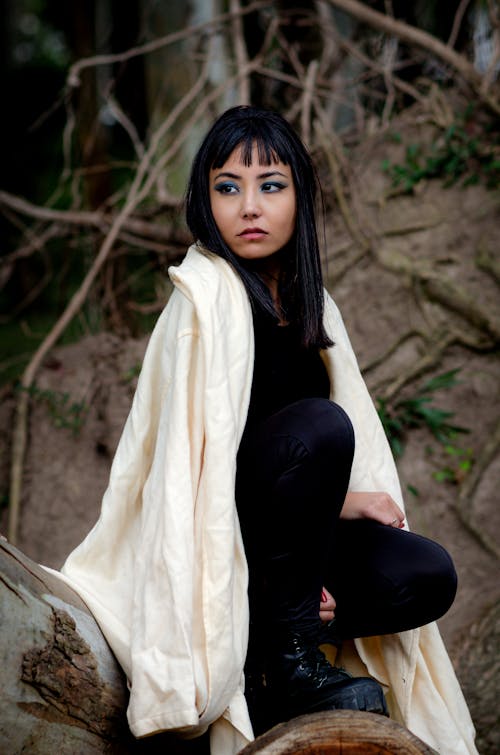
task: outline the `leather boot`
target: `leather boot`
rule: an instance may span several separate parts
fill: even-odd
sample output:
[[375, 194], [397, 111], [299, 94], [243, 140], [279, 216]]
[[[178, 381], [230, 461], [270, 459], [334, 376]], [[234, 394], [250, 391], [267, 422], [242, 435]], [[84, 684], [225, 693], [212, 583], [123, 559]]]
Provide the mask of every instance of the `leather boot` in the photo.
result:
[[332, 666], [318, 647], [320, 639], [321, 624], [316, 622], [305, 626], [286, 629], [281, 635], [266, 675], [266, 682], [282, 719], [290, 718], [302, 714], [326, 710], [343, 709], [366, 711], [388, 715], [386, 704], [382, 688], [374, 679], [367, 677], [354, 678], [343, 669]]

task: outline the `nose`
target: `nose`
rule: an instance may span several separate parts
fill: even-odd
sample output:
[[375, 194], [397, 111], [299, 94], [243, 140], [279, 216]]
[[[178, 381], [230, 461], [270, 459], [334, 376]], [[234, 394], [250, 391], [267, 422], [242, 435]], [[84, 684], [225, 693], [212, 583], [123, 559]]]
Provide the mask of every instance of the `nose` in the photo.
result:
[[241, 216], [244, 218], [255, 218], [261, 216], [261, 210], [258, 198], [254, 192], [245, 192], [242, 199], [241, 210]]

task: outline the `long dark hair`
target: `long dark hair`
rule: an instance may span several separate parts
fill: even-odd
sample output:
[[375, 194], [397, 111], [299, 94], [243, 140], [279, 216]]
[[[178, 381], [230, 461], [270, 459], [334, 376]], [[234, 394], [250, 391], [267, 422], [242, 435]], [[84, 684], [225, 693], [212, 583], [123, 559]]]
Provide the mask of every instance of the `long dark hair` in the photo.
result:
[[257, 146], [259, 162], [266, 165], [280, 161], [290, 166], [297, 199], [297, 209], [295, 231], [290, 243], [280, 253], [281, 257], [279, 289], [281, 304], [287, 319], [298, 327], [303, 345], [325, 348], [332, 344], [323, 326], [323, 287], [315, 215], [315, 200], [318, 184], [311, 158], [303, 143], [287, 121], [277, 113], [248, 106], [238, 106], [228, 110], [217, 119], [205, 137], [194, 159], [186, 197], [186, 219], [193, 236], [209, 250], [227, 260], [239, 274], [246, 288], [253, 306], [260, 307], [274, 317], [278, 318], [269, 290], [257, 273], [244, 261], [235, 255], [224, 241], [214, 220], [210, 204], [209, 169], [222, 167], [234, 150], [240, 147], [244, 165], [251, 165], [253, 145]]

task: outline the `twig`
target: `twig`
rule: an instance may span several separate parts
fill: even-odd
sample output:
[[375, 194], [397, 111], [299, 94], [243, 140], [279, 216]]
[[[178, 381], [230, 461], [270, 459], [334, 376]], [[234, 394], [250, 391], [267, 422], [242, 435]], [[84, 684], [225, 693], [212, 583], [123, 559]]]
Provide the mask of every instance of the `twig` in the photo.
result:
[[470, 3], [470, 0], [461, 0], [454, 17], [452, 28], [448, 39], [447, 44], [450, 48], [454, 48], [456, 43], [464, 15], [467, 8]]
[[358, 0], [326, 0], [327, 2], [353, 16], [363, 22], [388, 34], [396, 36], [409, 44], [418, 46], [436, 56], [454, 69], [474, 90], [483, 103], [500, 116], [500, 102], [498, 98], [482, 90], [483, 78], [466, 58], [432, 35], [420, 29], [376, 11]]
[[311, 110], [315, 81], [316, 76], [318, 69], [318, 60], [313, 60], [309, 64], [305, 78], [303, 98], [302, 97], [301, 120], [301, 132], [302, 138], [305, 144], [310, 145], [311, 141]]
[[[248, 63], [248, 56], [243, 32], [242, 11], [240, 0], [230, 0], [229, 8], [230, 12], [233, 16], [231, 23], [235, 56], [238, 69], [244, 69]], [[248, 76], [243, 76], [239, 82], [239, 105], [250, 105], [250, 81]]]
[[[352, 55], [357, 58], [369, 69], [373, 70], [375, 73], [384, 75], [384, 67], [374, 59], [370, 58], [361, 51], [358, 46], [349, 40], [341, 37], [337, 33], [338, 42], [340, 46]], [[419, 91], [413, 86], [399, 77], [395, 75], [393, 70], [392, 75], [392, 81], [395, 87], [412, 98], [416, 101], [422, 102], [423, 98]]]
[[[112, 226], [116, 215], [108, 214], [101, 211], [93, 211], [61, 210], [35, 205], [20, 197], [9, 193], [0, 191], [0, 203], [24, 215], [44, 221], [68, 225], [79, 225], [95, 227], [102, 231]], [[127, 217], [123, 222], [123, 227], [135, 234], [158, 240], [170, 241], [172, 237], [172, 229], [163, 225], [153, 223], [136, 218]], [[18, 255], [19, 249], [4, 259], [5, 263], [14, 255]], [[52, 235], [47, 231], [48, 236]], [[176, 206], [180, 206], [177, 201]], [[37, 243], [34, 238], [33, 243]]]
[[109, 95], [106, 100], [109, 108], [113, 116], [126, 132], [130, 139], [134, 148], [134, 150], [139, 159], [143, 158], [145, 153], [145, 149], [140, 139], [135, 126], [122, 109], [117, 101], [113, 96]]
[[389, 124], [390, 118], [396, 98], [395, 91], [395, 86], [393, 76], [393, 68], [398, 48], [398, 42], [396, 37], [389, 37], [384, 45], [383, 52], [383, 77], [387, 92], [387, 96], [382, 115], [382, 124], [385, 128]]
[[460, 519], [465, 526], [479, 541], [483, 546], [487, 550], [498, 559], [500, 559], [500, 548], [497, 541], [481, 528], [475, 520], [473, 503], [476, 490], [486, 470], [490, 464], [497, 456], [500, 445], [500, 420], [484, 446], [479, 457], [461, 485], [455, 505], [455, 509]]
[[102, 214], [97, 211], [89, 212], [84, 211], [58, 210], [35, 205], [22, 198], [4, 191], [0, 191], [0, 204], [3, 204], [25, 215], [41, 220], [55, 222], [63, 222], [67, 224], [88, 225], [97, 226], [101, 224], [103, 220]]
[[243, 16], [271, 5], [271, 3], [264, 0], [258, 0], [236, 11], [221, 14], [207, 21], [196, 24], [152, 41], [129, 49], [121, 53], [93, 56], [79, 60], [71, 66], [67, 78], [67, 84], [71, 89], [80, 85], [81, 74], [86, 68], [117, 63], [122, 63], [133, 58], [150, 53], [198, 34], [206, 32], [212, 28], [231, 20], [239, 16]]
[[326, 156], [330, 171], [334, 191], [339, 207], [342, 216], [347, 229], [353, 239], [359, 246], [363, 254], [369, 249], [370, 245], [358, 227], [353, 217], [343, 190], [339, 161], [335, 153], [335, 143], [329, 140], [321, 123], [317, 120], [315, 124], [317, 134], [320, 143]]

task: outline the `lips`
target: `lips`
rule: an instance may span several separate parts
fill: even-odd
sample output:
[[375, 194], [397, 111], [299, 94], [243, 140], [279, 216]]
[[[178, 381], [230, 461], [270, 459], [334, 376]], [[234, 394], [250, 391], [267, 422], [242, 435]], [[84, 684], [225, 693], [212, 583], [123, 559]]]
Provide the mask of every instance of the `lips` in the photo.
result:
[[241, 238], [247, 239], [249, 240], [262, 238], [269, 233], [258, 227], [252, 227], [245, 229], [237, 235]]

